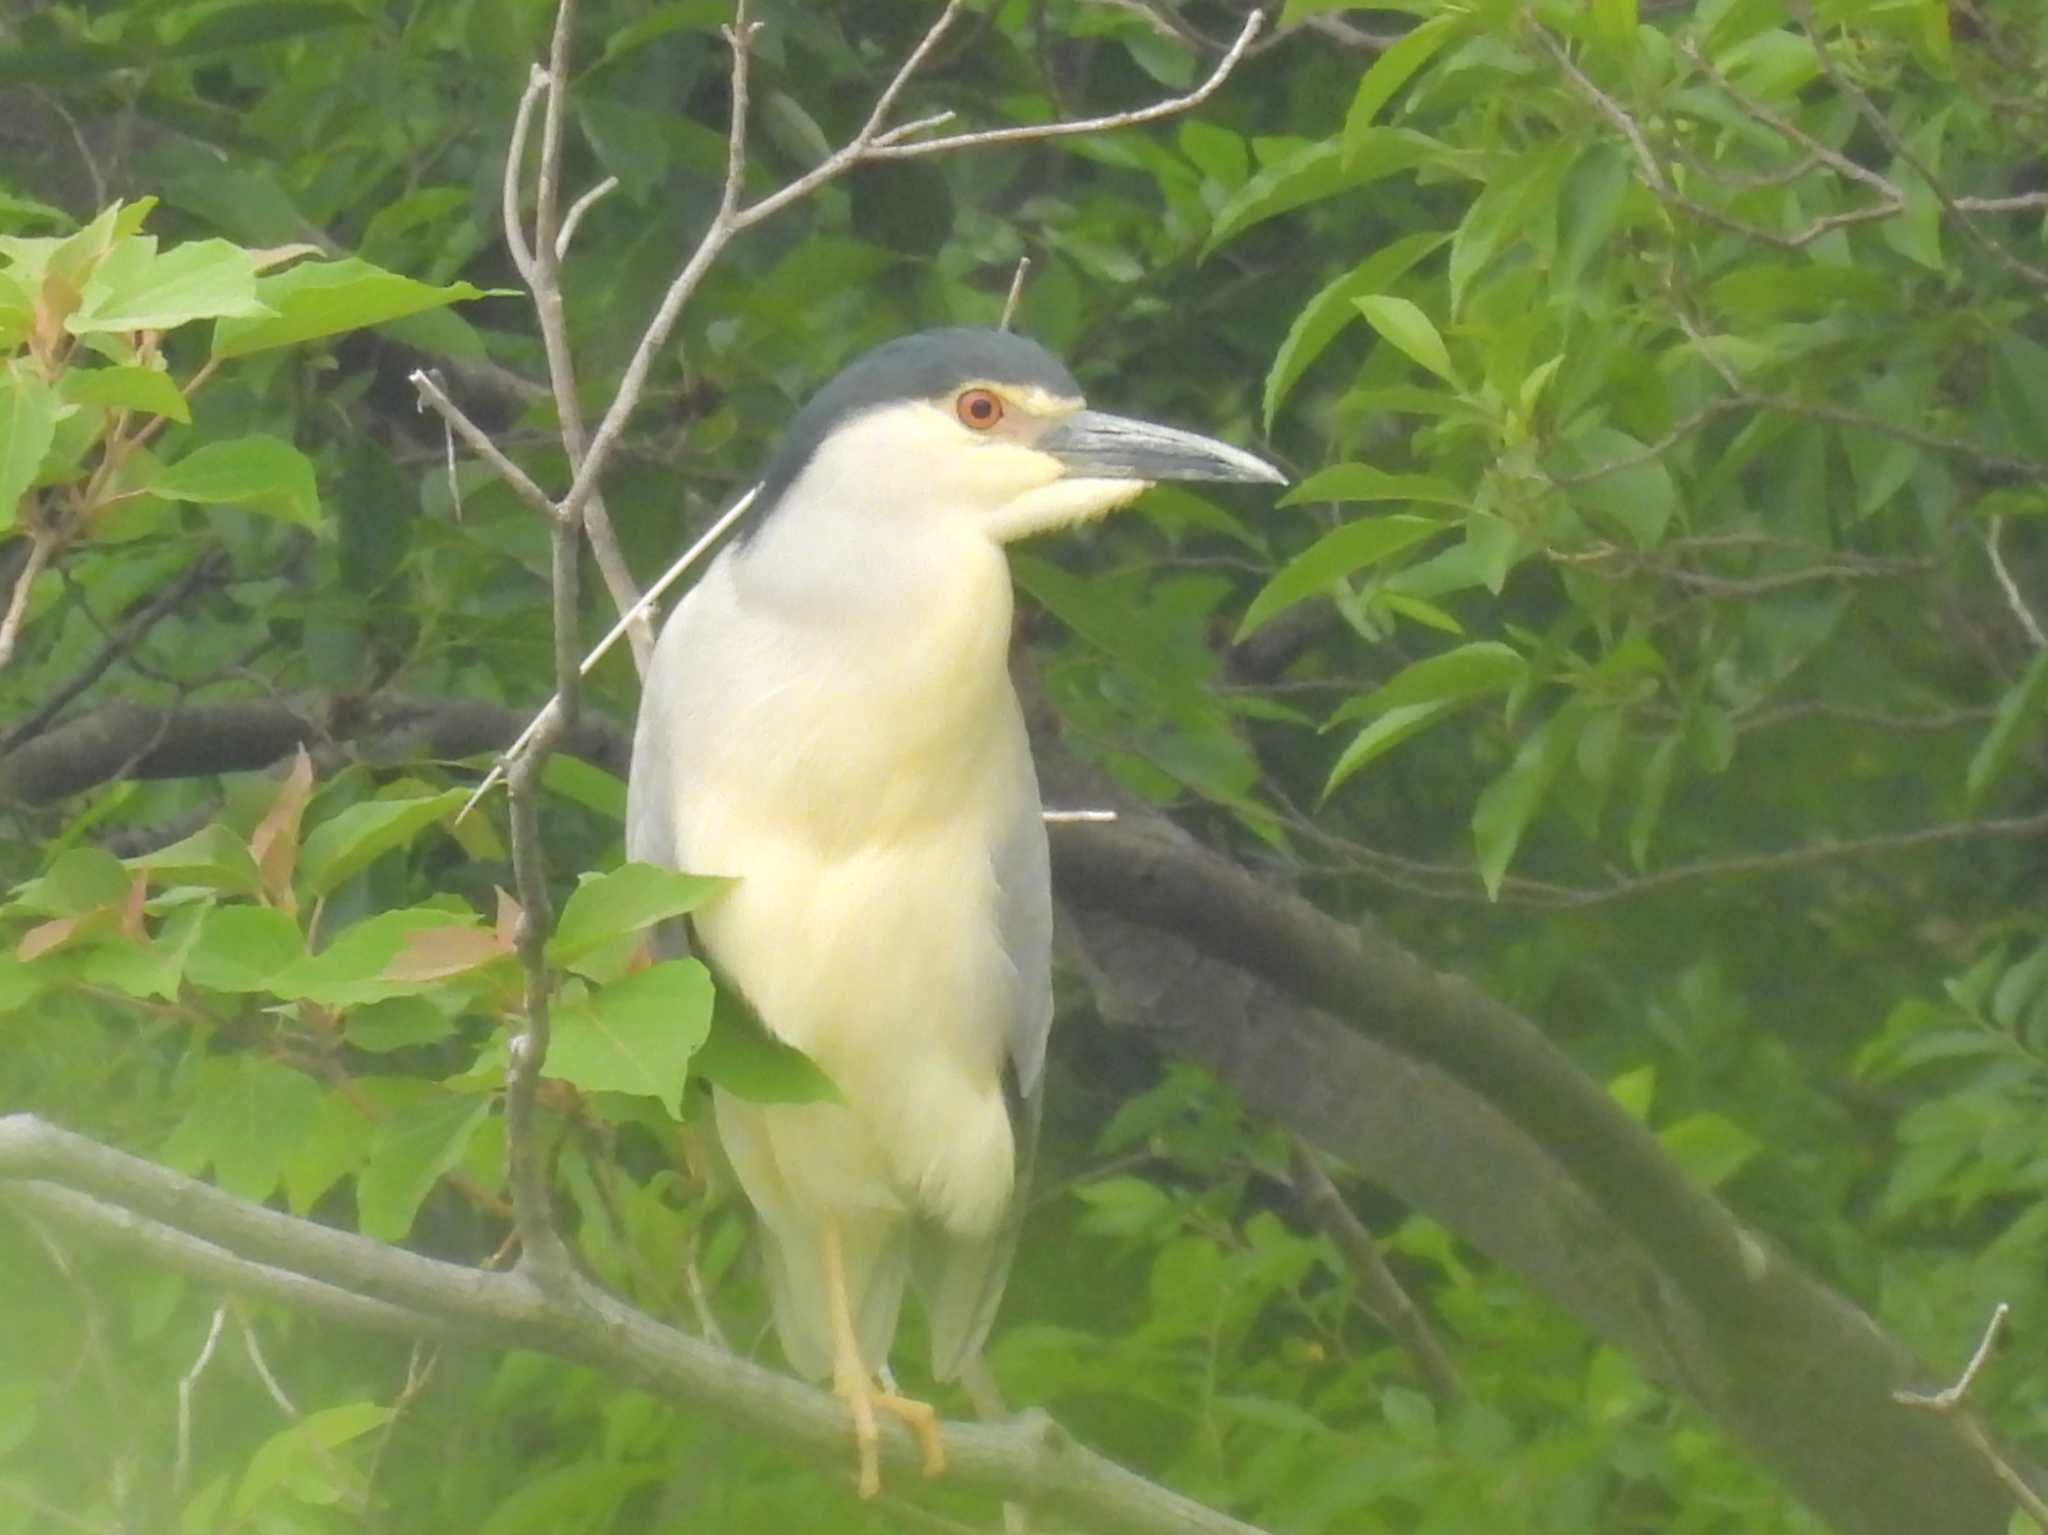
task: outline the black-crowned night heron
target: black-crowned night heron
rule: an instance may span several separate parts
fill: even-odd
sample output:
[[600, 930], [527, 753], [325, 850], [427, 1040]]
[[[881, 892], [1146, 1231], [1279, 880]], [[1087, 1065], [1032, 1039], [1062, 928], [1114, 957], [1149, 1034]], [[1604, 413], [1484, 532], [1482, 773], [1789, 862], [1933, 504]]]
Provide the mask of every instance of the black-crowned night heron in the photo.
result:
[[879, 1387], [907, 1279], [923, 1296], [936, 1377], [951, 1379], [981, 1348], [1014, 1250], [1052, 1008], [1049, 858], [1033, 761], [1006, 663], [1013, 603], [1005, 543], [1103, 515], [1159, 480], [1283, 481], [1267, 463], [1216, 440], [1085, 409], [1073, 375], [1041, 346], [1006, 332], [950, 328], [903, 337], [857, 359], [799, 412], [768, 464], [750, 523], [678, 605], [658, 641], [638, 716], [627, 808], [628, 857], [735, 880], [692, 918], [696, 942], [724, 985], [738, 989], [769, 1031], [815, 1060], [842, 1101], [770, 1106], [716, 1094], [715, 1126], [759, 1221], [778, 1333], [794, 1368], [832, 1382], [851, 1410], [864, 1496], [878, 1489], [876, 1409], [898, 1416], [922, 1439], [928, 1474], [944, 1465], [930, 1407]]

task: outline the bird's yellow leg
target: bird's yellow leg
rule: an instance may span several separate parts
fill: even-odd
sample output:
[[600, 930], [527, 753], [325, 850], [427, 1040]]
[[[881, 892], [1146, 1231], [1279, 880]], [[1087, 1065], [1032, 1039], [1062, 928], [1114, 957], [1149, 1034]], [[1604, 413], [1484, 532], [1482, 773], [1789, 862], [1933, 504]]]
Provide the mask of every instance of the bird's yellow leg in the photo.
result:
[[834, 1345], [833, 1390], [848, 1403], [859, 1461], [859, 1495], [870, 1499], [880, 1492], [879, 1433], [874, 1412], [879, 1408], [898, 1418], [917, 1438], [923, 1451], [925, 1476], [937, 1476], [945, 1470], [945, 1455], [938, 1435], [936, 1414], [929, 1403], [878, 1390], [860, 1354], [853, 1320], [839, 1222], [827, 1217], [823, 1238], [826, 1288]]

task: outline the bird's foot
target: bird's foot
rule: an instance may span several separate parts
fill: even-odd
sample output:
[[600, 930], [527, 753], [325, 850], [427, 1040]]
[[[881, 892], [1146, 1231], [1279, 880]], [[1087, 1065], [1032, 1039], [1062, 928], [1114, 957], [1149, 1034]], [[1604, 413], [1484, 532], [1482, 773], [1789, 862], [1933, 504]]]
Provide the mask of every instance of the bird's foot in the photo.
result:
[[834, 1391], [847, 1403], [856, 1443], [859, 1469], [858, 1492], [863, 1499], [875, 1497], [880, 1492], [878, 1410], [897, 1418], [917, 1439], [923, 1451], [923, 1475], [933, 1478], [944, 1473], [946, 1460], [937, 1425], [937, 1416], [930, 1404], [889, 1391], [878, 1390], [862, 1368], [835, 1370]]

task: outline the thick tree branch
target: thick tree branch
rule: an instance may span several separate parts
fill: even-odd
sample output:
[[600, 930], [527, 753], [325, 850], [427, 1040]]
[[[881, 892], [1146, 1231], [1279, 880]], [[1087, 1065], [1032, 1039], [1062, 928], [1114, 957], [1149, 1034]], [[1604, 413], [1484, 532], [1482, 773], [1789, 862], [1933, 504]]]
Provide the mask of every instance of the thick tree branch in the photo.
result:
[[[767, 1438], [836, 1464], [844, 1452], [848, 1424], [842, 1403], [827, 1393], [663, 1325], [578, 1279], [560, 1293], [545, 1292], [522, 1272], [494, 1273], [446, 1263], [266, 1209], [22, 1114], [0, 1118], [0, 1199], [18, 1200], [114, 1242], [148, 1241], [154, 1258], [208, 1281], [306, 1306], [333, 1319], [376, 1328], [432, 1334], [451, 1329], [502, 1347], [533, 1348], [582, 1363], [673, 1401], [709, 1411]], [[1016, 1500], [1108, 1528], [1171, 1535], [1258, 1535], [1251, 1527], [1136, 1476], [1072, 1441], [1042, 1414], [1000, 1425], [944, 1424], [951, 1484]], [[920, 1463], [921, 1453], [910, 1434], [892, 1423], [883, 1427], [883, 1459], [905, 1474]], [[186, 1240], [160, 1240], [165, 1227]]]

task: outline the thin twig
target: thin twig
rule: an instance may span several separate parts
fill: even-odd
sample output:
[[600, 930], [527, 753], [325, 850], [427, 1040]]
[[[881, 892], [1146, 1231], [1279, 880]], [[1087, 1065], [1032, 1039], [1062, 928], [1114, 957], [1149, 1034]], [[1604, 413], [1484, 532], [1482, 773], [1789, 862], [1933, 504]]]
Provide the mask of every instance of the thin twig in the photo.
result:
[[176, 1447], [172, 1479], [173, 1491], [182, 1494], [186, 1484], [189, 1464], [192, 1391], [210, 1363], [224, 1327], [228, 1309], [227, 1302], [221, 1302], [214, 1310], [208, 1332], [197, 1357], [180, 1379], [177, 1388]]
[[1003, 331], [1010, 331], [1032, 263], [1028, 256], [1020, 256], [1012, 279], [1001, 315], [998, 328]]
[[425, 404], [431, 404], [448, 425], [481, 458], [526, 502], [552, 521], [559, 516], [557, 508], [545, 491], [496, 446], [495, 441], [472, 421], [448, 396], [431, 373], [419, 368], [408, 377]]
[[[750, 508], [759, 490], [758, 486], [750, 488], [703, 534], [669, 568], [616, 623], [580, 663], [577, 675], [586, 676], [631, 624], [642, 618], [681, 576]], [[532, 719], [468, 799], [455, 819], [458, 823], [504, 775], [507, 762], [524, 751], [560, 698], [556, 693]]]
[[1959, 1379], [1939, 1392], [1924, 1394], [1902, 1389], [1892, 1392], [1893, 1400], [1902, 1405], [1958, 1417], [1971, 1444], [2037, 1527], [2048, 1532], [2048, 1502], [2011, 1466], [1976, 1416], [1963, 1411], [1972, 1388], [1992, 1354], [2010, 1316], [2010, 1303], [1999, 1301]]
[[2036, 649], [2048, 649], [2048, 638], [2005, 563], [2001, 546], [2004, 520], [2003, 516], [1994, 516], [1990, 521], [1984, 540], [1989, 561], [2009, 608]]
[[619, 186], [619, 179], [615, 176], [609, 176], [578, 198], [565, 217], [555, 245], [557, 261], [565, 259], [577, 227], [589, 209]]
[[910, 142], [901, 141], [946, 119], [929, 117], [888, 130], [886, 120], [910, 80], [921, 68], [962, 9], [962, 0], [950, 0], [878, 97], [865, 122], [852, 138], [811, 170], [753, 204], [742, 207], [738, 201], [744, 166], [748, 30], [733, 30], [733, 120], [729, 130], [728, 177], [720, 205], [694, 251], [668, 289], [639, 342], [562, 506], [573, 514], [590, 495], [641, 396], [649, 374], [683, 308], [709, 268], [734, 235], [756, 225], [862, 163], [875, 160], [913, 158], [967, 148], [1042, 140], [1073, 134], [1102, 132], [1152, 121], [1190, 109], [1211, 97], [1232, 73], [1264, 23], [1263, 14], [1252, 11], [1236, 41], [1201, 85], [1187, 93], [1143, 108], [1085, 120], [1044, 123]]
[[1372, 1235], [1327, 1174], [1316, 1151], [1298, 1136], [1291, 1136], [1291, 1170], [1294, 1187], [1308, 1213], [1336, 1245], [1358, 1284], [1360, 1299], [1413, 1362], [1432, 1398], [1443, 1406], [1465, 1399], [1465, 1388], [1453, 1362], [1444, 1351], [1432, 1328], [1387, 1266]]
[[1901, 1389], [1893, 1392], [1893, 1399], [1901, 1404], [1941, 1412], [1952, 1412], [1962, 1405], [1991, 1354], [2009, 1319], [2011, 1308], [2008, 1302], [2000, 1301], [1996, 1305], [1971, 1356], [1957, 1380], [1937, 1393], [1923, 1394]]
[[0, 619], [0, 668], [4, 668], [12, 659], [31, 588], [57, 546], [58, 540], [55, 535], [39, 528], [32, 535], [28, 554], [17, 576], [4, 617]]

